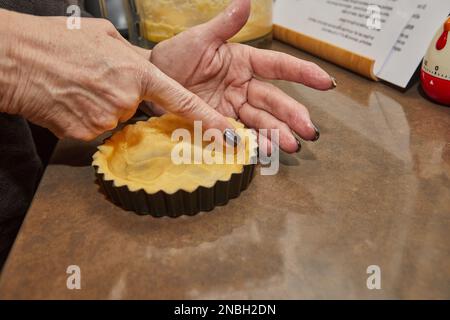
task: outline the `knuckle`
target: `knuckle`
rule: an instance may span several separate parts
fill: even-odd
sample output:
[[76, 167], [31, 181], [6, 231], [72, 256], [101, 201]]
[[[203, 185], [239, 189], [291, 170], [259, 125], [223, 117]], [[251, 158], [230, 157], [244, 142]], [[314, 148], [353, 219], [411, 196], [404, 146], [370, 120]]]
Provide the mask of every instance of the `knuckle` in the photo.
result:
[[293, 106], [292, 109], [291, 120], [292, 118], [292, 124], [301, 125], [299, 126], [305, 127], [308, 125], [310, 117], [309, 113], [307, 108], [302, 105], [298, 106]]
[[98, 135], [97, 133], [93, 132], [86, 132], [86, 133], [82, 135], [81, 140], [86, 141], [84, 142], [88, 142], [94, 140]]
[[103, 132], [103, 131], [107, 131], [113, 129], [117, 126], [117, 118], [107, 114], [102, 114], [98, 116], [97, 116], [94, 123], [95, 124], [95, 128]]
[[141, 84], [141, 91], [143, 95], [150, 97], [154, 96], [156, 92], [162, 90], [162, 81], [158, 81], [161, 79], [160, 70], [156, 68], [153, 64], [148, 64], [144, 65], [140, 64], [136, 64], [137, 69], [135, 71], [136, 76], [138, 80]]
[[269, 129], [271, 128], [267, 128], [267, 127], [263, 118], [259, 116], [256, 116], [255, 114], [255, 120], [254, 118], [255, 126], [256, 128], [261, 129]]
[[114, 129], [117, 125], [117, 121], [111, 121], [107, 122], [103, 122], [99, 128], [100, 130], [104, 132], [104, 131], [108, 131]]
[[289, 107], [291, 108], [287, 108], [287, 116], [288, 122], [292, 125], [300, 124], [304, 122], [300, 113], [294, 106]]
[[109, 20], [105, 19], [99, 19], [99, 22], [100, 24], [104, 29], [109, 31], [110, 30], [115, 30], [114, 26], [113, 25]]
[[273, 95], [267, 87], [262, 87], [261, 90], [259, 90], [260, 97], [263, 102], [266, 106], [272, 104], [272, 99]]
[[94, 140], [98, 135], [96, 133], [92, 132], [87, 132], [85, 133], [80, 136], [80, 140], [87, 142]]
[[190, 95], [187, 94], [183, 95], [179, 98], [179, 107], [177, 111], [182, 115], [187, 115], [191, 114], [195, 112], [197, 107], [196, 99], [194, 95]]
[[74, 129], [63, 133], [62, 136], [64, 138], [68, 138], [87, 142], [91, 141], [97, 137], [97, 134], [91, 131], [92, 130], [80, 129]]
[[95, 19], [88, 19], [91, 24], [92, 28], [96, 29], [94, 30], [99, 30], [100, 32], [104, 32], [110, 35], [114, 35], [118, 32], [114, 26], [109, 20], [101, 18], [97, 18]]
[[282, 54], [277, 61], [275, 65], [275, 72], [278, 78], [282, 78], [284, 72], [285, 66], [289, 65], [289, 62], [291, 58], [288, 54]]
[[304, 63], [305, 67], [309, 68], [310, 69], [316, 68], [319, 66], [315, 63], [310, 61], [305, 61]]
[[307, 77], [314, 75], [320, 68], [317, 64], [309, 61], [307, 61], [304, 65], [304, 73], [305, 73]]

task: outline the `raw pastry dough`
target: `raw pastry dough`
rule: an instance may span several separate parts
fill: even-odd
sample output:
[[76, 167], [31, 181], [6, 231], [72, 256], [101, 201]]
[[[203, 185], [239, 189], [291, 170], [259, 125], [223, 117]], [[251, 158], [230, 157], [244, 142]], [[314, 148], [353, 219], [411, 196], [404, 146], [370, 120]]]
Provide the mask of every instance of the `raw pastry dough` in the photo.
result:
[[[130, 191], [137, 191], [143, 188], [149, 195], [161, 191], [172, 194], [181, 189], [191, 193], [200, 186], [210, 188], [218, 181], [228, 181], [233, 173], [242, 173], [244, 164], [239, 164], [235, 157], [235, 164], [174, 164], [171, 158], [172, 149], [180, 142], [172, 141], [172, 133], [175, 129], [184, 128], [189, 130], [193, 141], [194, 137], [194, 127], [192, 122], [171, 114], [167, 114], [159, 118], [154, 118], [128, 126], [116, 133], [102, 145], [94, 156], [93, 165], [98, 167], [98, 173], [104, 174], [104, 180], [114, 181], [115, 187], [128, 186]], [[236, 128], [242, 128], [236, 131], [245, 142], [245, 164], [249, 164], [251, 157], [256, 155], [256, 135], [235, 120], [228, 119]], [[203, 141], [203, 149], [212, 143]], [[225, 150], [214, 151], [222, 153], [225, 158]], [[196, 148], [192, 142], [189, 147]]]

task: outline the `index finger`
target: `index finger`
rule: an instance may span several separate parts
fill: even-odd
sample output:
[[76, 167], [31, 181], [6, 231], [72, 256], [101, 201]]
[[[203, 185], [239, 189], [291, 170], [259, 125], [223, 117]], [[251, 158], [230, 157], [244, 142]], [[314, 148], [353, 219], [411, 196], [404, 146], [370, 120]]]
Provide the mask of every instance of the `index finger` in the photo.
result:
[[191, 120], [201, 120], [205, 129], [212, 128], [216, 128], [224, 132], [228, 129], [234, 129], [230, 122], [221, 114], [196, 95], [185, 88], [180, 84], [166, 75], [155, 66], [148, 61], [142, 77], [142, 97], [144, 100], [151, 101], [162, 107], [167, 111]]

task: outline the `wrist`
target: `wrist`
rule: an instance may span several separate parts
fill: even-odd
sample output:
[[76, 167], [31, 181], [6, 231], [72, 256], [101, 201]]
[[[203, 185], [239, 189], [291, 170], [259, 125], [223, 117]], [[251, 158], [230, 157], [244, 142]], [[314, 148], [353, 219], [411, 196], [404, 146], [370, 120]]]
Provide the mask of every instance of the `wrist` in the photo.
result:
[[16, 113], [13, 100], [14, 98], [18, 83], [17, 63], [14, 59], [13, 46], [14, 45], [13, 38], [15, 19], [16, 14], [8, 10], [0, 9], [0, 112], [15, 114]]

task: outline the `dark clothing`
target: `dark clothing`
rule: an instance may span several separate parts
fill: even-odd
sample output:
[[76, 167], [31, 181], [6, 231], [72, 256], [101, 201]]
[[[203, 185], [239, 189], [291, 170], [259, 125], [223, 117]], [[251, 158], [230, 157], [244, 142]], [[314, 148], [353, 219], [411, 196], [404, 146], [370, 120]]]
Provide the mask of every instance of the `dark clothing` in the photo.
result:
[[77, 4], [79, 5], [81, 1], [73, 0], [8, 0], [0, 0], [0, 8], [2, 8], [18, 12], [36, 15], [41, 16], [62, 16], [66, 15], [66, 9], [69, 5], [73, 4]]
[[42, 163], [36, 151], [30, 128], [24, 118], [0, 113], [0, 266], [3, 264], [11, 247], [27, 210], [31, 201], [36, 187], [43, 170]]
[[[1, 269], [10, 249], [31, 201], [43, 170], [43, 164], [35, 145], [30, 127], [26, 120], [21, 117], [0, 113], [0, 269]], [[0, 0], [0, 8], [31, 14], [43, 16], [66, 16], [66, 7], [72, 4], [81, 5], [80, 1], [72, 0]], [[37, 144], [48, 148], [53, 142], [48, 135], [42, 134], [42, 129], [33, 129], [41, 139]], [[48, 140], [41, 141], [44, 135]]]

